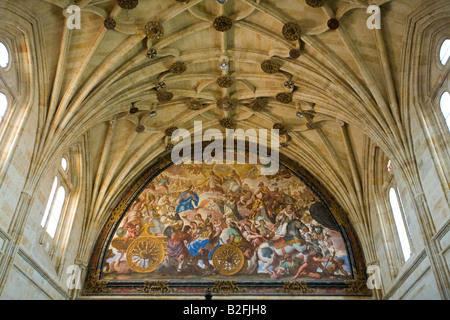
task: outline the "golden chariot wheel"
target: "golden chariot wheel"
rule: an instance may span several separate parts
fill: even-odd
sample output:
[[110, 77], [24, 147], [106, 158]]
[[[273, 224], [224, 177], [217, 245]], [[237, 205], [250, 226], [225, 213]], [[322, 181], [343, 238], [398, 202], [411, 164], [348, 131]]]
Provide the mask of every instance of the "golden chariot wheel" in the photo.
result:
[[155, 271], [158, 267], [163, 261], [165, 252], [163, 243], [158, 239], [154, 237], [139, 237], [130, 244], [126, 252], [126, 259], [127, 263], [131, 270], [140, 273], [149, 273]]
[[212, 257], [214, 267], [220, 274], [229, 276], [237, 274], [243, 267], [245, 262], [244, 256], [241, 250], [237, 246], [233, 245], [225, 245], [219, 247], [214, 253]]

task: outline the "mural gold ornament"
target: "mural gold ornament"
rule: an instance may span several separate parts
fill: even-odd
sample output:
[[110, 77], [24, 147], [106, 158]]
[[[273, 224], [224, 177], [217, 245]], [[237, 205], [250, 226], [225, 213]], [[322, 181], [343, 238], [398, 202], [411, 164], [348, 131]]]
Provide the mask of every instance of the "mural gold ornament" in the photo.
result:
[[116, 19], [114, 19], [110, 17], [106, 19], [105, 18], [104, 24], [105, 28], [109, 30], [115, 29], [115, 28], [117, 24], [115, 20]]
[[84, 286], [84, 292], [88, 294], [100, 294], [111, 293], [111, 289], [106, 287], [109, 281], [101, 280], [98, 279], [98, 275], [96, 273], [92, 272], [88, 274], [88, 278]]
[[156, 95], [159, 102], [168, 102], [172, 100], [174, 95], [173, 94], [173, 93], [166, 91], [158, 91]]
[[221, 280], [217, 281], [214, 281], [214, 284], [210, 291], [212, 292], [225, 295], [229, 295], [243, 293], [247, 292], [247, 290], [239, 288], [237, 281], [232, 281]]
[[286, 40], [291, 41], [296, 41], [300, 39], [301, 37], [301, 29], [299, 25], [295, 22], [289, 22], [285, 24], [282, 29], [282, 33]]
[[276, 100], [282, 103], [287, 104], [291, 103], [293, 99], [292, 94], [288, 93], [280, 93], [276, 95]]
[[328, 20], [327, 24], [329, 28], [329, 29], [334, 30], [338, 29], [340, 24], [338, 19], [333, 18], [329, 20]]
[[348, 288], [344, 289], [344, 292], [348, 294], [363, 295], [368, 295], [366, 296], [372, 295], [372, 294], [371, 290], [367, 287], [367, 278], [364, 271], [359, 271], [353, 270], [354, 276], [354, 280], [347, 280], [343, 282], [347, 285], [348, 285]]
[[236, 109], [237, 105], [236, 101], [228, 97], [224, 97], [226, 98], [222, 98], [217, 101], [217, 106], [218, 108], [226, 111], [230, 111]]
[[317, 8], [323, 6], [325, 4], [326, 0], [306, 0], [306, 4], [310, 6], [310, 7]]
[[155, 21], [150, 21], [152, 22], [148, 22], [145, 26], [145, 32], [148, 38], [152, 40], [156, 40], [162, 38], [164, 34], [164, 29], [160, 23]]
[[117, 0], [118, 5], [123, 9], [129, 10], [133, 9], [137, 7], [139, 1], [137, 0]]
[[298, 59], [300, 56], [301, 55], [300, 50], [296, 49], [291, 49], [289, 52], [289, 56], [293, 59]]
[[218, 17], [214, 20], [213, 25], [214, 29], [221, 32], [225, 32], [231, 29], [232, 27], [232, 21], [230, 18], [223, 16], [219, 16], [221, 17]]
[[169, 281], [145, 281], [143, 285], [143, 287], [137, 289], [136, 292], [151, 295], [163, 295], [172, 293], [174, 290], [169, 287]]
[[263, 97], [259, 97], [255, 99], [249, 104], [249, 107], [254, 111], [259, 112], [263, 110], [267, 105], [267, 103], [266, 99], [262, 98]]
[[151, 237], [142, 237], [138, 238], [131, 243], [128, 248], [126, 252], [126, 260], [131, 270], [140, 273], [147, 273], [155, 271], [158, 267], [164, 260], [164, 245], [158, 238], [149, 236]]
[[220, 120], [220, 122], [221, 126], [227, 129], [232, 129], [234, 126], [234, 121], [230, 118], [224, 118]]
[[222, 76], [218, 78], [217, 81], [218, 86], [222, 88], [229, 88], [233, 85], [233, 81], [231, 77], [227, 76]]
[[173, 126], [171, 127], [170, 127], [165, 130], [165, 134], [167, 137], [171, 137], [174, 132], [179, 128], [174, 126]]
[[273, 125], [273, 129], [278, 130], [279, 130], [279, 134], [282, 135], [286, 135], [288, 131], [286, 126], [284, 124], [280, 123], [276, 123]]
[[315, 292], [315, 290], [313, 289], [308, 287], [307, 283], [304, 281], [283, 281], [283, 287], [279, 289], [278, 288], [278, 292], [292, 294], [290, 295], [311, 294]]
[[233, 275], [239, 272], [243, 268], [245, 260], [244, 256], [241, 250], [237, 246], [229, 244], [231, 245], [225, 245], [218, 248], [214, 253], [212, 257], [213, 264], [216, 269], [220, 274], [228, 276]]
[[180, 61], [173, 63], [170, 68], [169, 71], [174, 74], [180, 74], [184, 73], [187, 69], [187, 65], [183, 62]]
[[268, 74], [275, 74], [275, 73], [279, 72], [280, 66], [275, 62], [271, 60], [266, 60], [262, 62], [261, 67], [264, 72]]

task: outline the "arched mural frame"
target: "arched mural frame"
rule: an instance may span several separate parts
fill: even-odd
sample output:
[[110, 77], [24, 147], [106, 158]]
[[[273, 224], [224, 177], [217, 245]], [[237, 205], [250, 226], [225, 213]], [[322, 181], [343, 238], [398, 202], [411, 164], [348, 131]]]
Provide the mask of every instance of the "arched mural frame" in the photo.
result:
[[143, 175], [138, 178], [132, 187], [114, 209], [97, 242], [90, 261], [84, 285], [82, 291], [82, 295], [119, 296], [137, 296], [180, 297], [204, 296], [209, 293], [221, 296], [238, 296], [243, 294], [257, 297], [270, 296], [371, 296], [372, 292], [367, 288], [367, 278], [364, 260], [359, 241], [346, 213], [324, 186], [300, 164], [280, 153], [280, 165], [287, 169], [313, 192], [327, 208], [338, 225], [346, 247], [352, 271], [350, 279], [342, 280], [291, 280], [267, 281], [241, 280], [237, 281], [229, 280], [205, 280], [201, 281], [171, 280], [105, 280], [102, 273], [107, 248], [115, 233], [120, 222], [134, 201], [151, 182], [173, 164], [169, 152], [160, 157], [150, 165]]

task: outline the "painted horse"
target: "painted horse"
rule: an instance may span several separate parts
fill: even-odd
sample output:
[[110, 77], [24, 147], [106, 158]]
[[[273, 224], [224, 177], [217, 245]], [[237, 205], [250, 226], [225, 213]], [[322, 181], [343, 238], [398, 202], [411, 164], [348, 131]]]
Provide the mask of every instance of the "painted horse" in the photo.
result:
[[306, 241], [302, 235], [301, 229], [306, 227], [300, 220], [294, 219], [288, 223], [285, 236], [279, 240], [265, 242], [260, 245], [257, 251], [259, 260], [264, 264], [262, 268], [265, 272], [273, 274], [275, 273], [274, 269], [278, 267], [280, 263], [284, 260], [285, 256], [298, 257], [306, 255], [310, 248], [314, 246], [312, 243]]

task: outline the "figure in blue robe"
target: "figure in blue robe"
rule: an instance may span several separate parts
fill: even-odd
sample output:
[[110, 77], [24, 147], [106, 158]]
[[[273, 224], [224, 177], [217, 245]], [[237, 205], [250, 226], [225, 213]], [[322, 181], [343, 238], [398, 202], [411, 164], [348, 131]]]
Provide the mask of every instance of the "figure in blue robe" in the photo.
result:
[[178, 204], [175, 210], [178, 214], [179, 213], [189, 210], [193, 210], [195, 207], [193, 206], [197, 206], [199, 201], [199, 197], [196, 193], [189, 190], [188, 190], [184, 192], [178, 197]]

